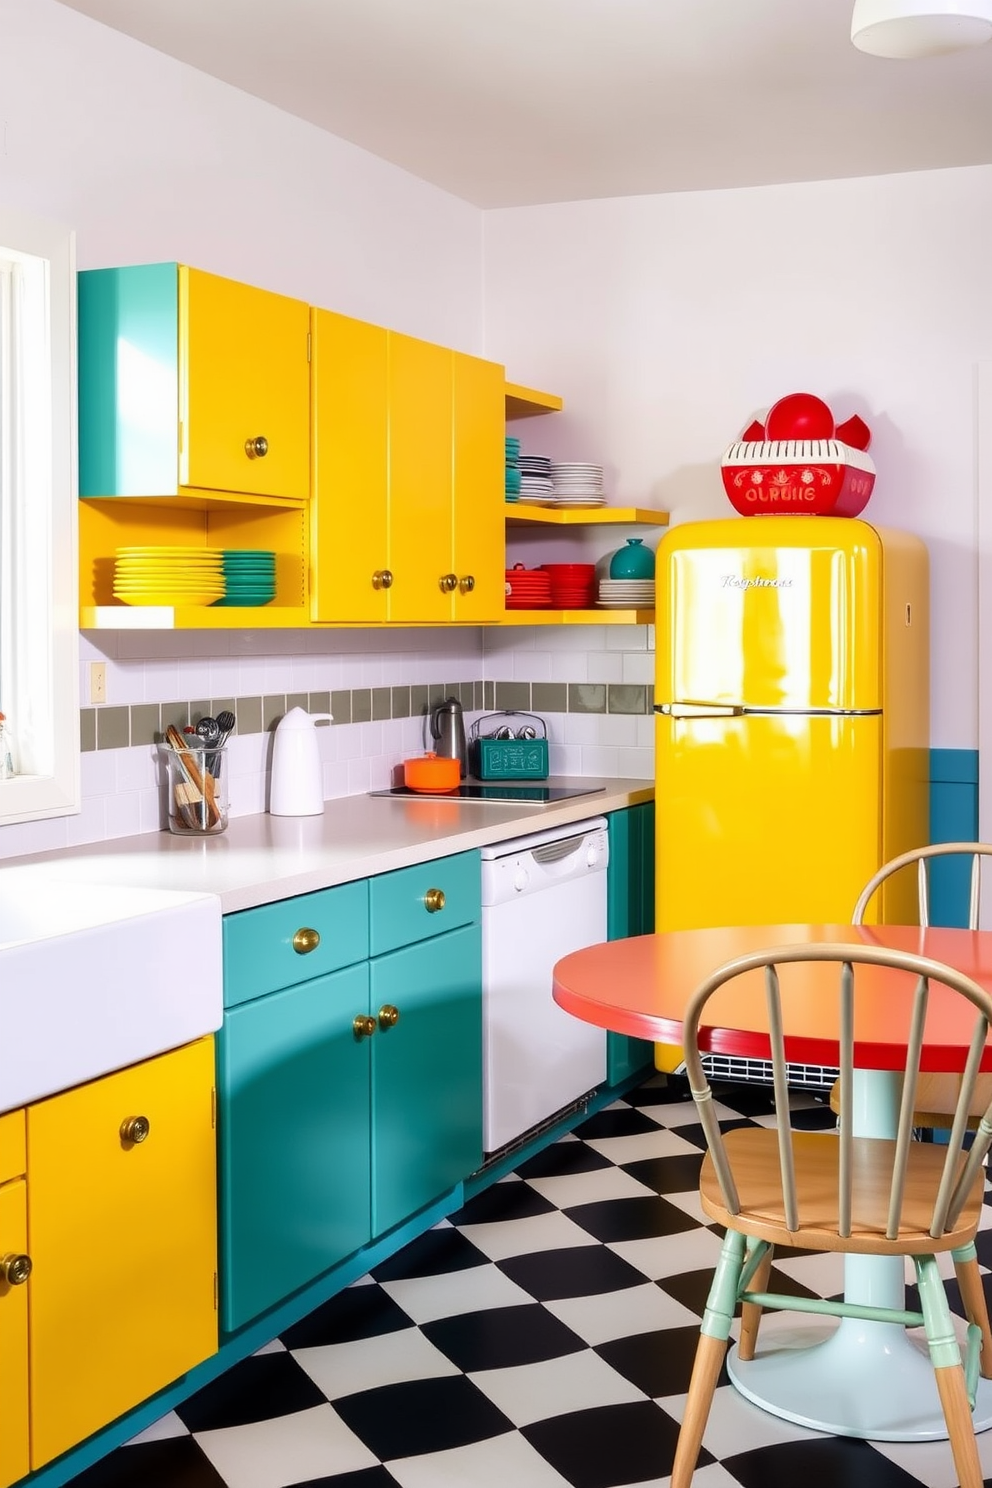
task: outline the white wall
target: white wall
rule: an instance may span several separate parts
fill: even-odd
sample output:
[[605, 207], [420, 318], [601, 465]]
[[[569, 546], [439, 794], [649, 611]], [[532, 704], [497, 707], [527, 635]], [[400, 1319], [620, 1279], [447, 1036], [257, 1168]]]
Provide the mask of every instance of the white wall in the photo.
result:
[[0, 0], [0, 192], [7, 204], [63, 221], [76, 229], [78, 268], [179, 260], [471, 352], [480, 351], [480, 212], [380, 159], [50, 0]]
[[675, 520], [732, 514], [719, 481], [719, 456], [750, 420], [785, 393], [804, 388], [827, 399], [839, 420], [857, 411], [871, 426], [878, 477], [865, 519], [919, 533], [931, 553], [933, 610], [932, 744], [944, 748], [977, 747], [976, 363], [992, 353], [992, 292], [988, 265], [992, 238], [992, 167], [880, 178], [558, 205], [486, 213], [486, 354], [511, 365], [516, 380], [564, 395], [564, 414], [520, 423], [525, 450], [606, 463], [614, 500], [670, 509]]

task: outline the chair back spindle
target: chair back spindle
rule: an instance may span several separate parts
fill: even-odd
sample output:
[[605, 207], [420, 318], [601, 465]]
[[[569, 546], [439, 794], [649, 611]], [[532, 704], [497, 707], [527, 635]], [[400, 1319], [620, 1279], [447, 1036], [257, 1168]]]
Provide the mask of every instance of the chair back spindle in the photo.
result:
[[[763, 970], [776, 1110], [781, 1206], [787, 1230], [795, 1234], [803, 1227], [801, 1163], [789, 1118], [788, 1061], [790, 999], [803, 982], [792, 972], [783, 984], [780, 968], [791, 963], [833, 962], [838, 969], [841, 1106], [840, 1133], [822, 1136], [836, 1148], [836, 1214], [830, 1222], [839, 1238], [865, 1231], [864, 1213], [859, 1215], [858, 1174], [871, 1148], [874, 1162], [882, 1149], [880, 1138], [854, 1138], [852, 1086], [855, 1062], [857, 987], [865, 966], [884, 966], [916, 979], [906, 987], [907, 1048], [903, 1092], [894, 1140], [887, 1143], [887, 1195], [875, 1195], [878, 1239], [897, 1240], [904, 1220], [915, 1101], [932, 982], [965, 997], [975, 1008], [975, 1022], [949, 1141], [928, 1218], [930, 1235], [938, 1237], [953, 1229], [992, 1143], [992, 1101], [985, 1111], [969, 1151], [964, 1150], [970, 1106], [992, 1017], [992, 997], [970, 978], [931, 958], [869, 945], [816, 943], [769, 948], [738, 958], [717, 969], [695, 990], [683, 1022], [686, 1068], [693, 1097], [697, 1104], [720, 1193], [729, 1215], [741, 1216], [740, 1190], [713, 1105], [712, 1091], [700, 1057], [699, 1031], [706, 1003], [717, 989], [736, 977]], [[821, 1194], [815, 1223], [823, 1224]]]

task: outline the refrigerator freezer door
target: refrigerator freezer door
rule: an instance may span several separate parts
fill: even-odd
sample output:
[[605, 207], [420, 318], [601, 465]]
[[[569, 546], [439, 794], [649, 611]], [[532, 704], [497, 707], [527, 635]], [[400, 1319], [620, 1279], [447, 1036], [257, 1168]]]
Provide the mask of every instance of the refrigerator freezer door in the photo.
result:
[[871, 710], [881, 706], [881, 541], [872, 526], [856, 520], [807, 517], [760, 518], [683, 524], [667, 534], [659, 548], [656, 702], [742, 704], [748, 707], [783, 709]]
[[678, 719], [656, 714], [657, 816], [657, 930], [778, 922], [849, 922], [858, 893], [880, 862], [881, 818], [882, 716], [853, 717], [767, 715]]

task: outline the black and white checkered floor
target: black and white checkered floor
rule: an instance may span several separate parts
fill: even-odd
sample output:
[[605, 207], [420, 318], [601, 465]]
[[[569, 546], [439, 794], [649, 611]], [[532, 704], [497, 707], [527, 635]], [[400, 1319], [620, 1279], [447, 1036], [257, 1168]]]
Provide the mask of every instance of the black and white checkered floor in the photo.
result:
[[[656, 1078], [587, 1121], [240, 1365], [74, 1481], [73, 1488], [436, 1488], [658, 1488], [667, 1485], [703, 1306], [721, 1241], [703, 1222], [695, 1188], [704, 1143], [692, 1104]], [[775, 1417], [746, 1402], [724, 1378], [713, 1407], [694, 1484], [701, 1488], [913, 1488], [950, 1488], [957, 1482], [947, 1443], [875, 1443], [821, 1435]], [[773, 1287], [833, 1296], [842, 1290], [839, 1257], [799, 1254], [777, 1259]], [[757, 1087], [722, 1088], [722, 1122], [774, 1124], [768, 1095]], [[799, 1099], [795, 1124], [822, 1124], [830, 1114]], [[983, 1270], [992, 1270], [992, 1209], [986, 1208], [989, 1227], [978, 1239]], [[992, 1488], [991, 1430], [978, 1436], [986, 1483]]]

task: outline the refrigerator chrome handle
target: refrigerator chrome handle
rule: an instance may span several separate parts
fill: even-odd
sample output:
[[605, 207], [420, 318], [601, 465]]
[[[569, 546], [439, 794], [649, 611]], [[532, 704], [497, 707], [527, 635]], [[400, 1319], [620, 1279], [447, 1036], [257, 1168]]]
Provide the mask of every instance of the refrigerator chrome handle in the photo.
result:
[[724, 705], [710, 702], [699, 703], [689, 702], [655, 704], [655, 711], [674, 718], [735, 717], [743, 716], [747, 710], [743, 705], [735, 704]]

